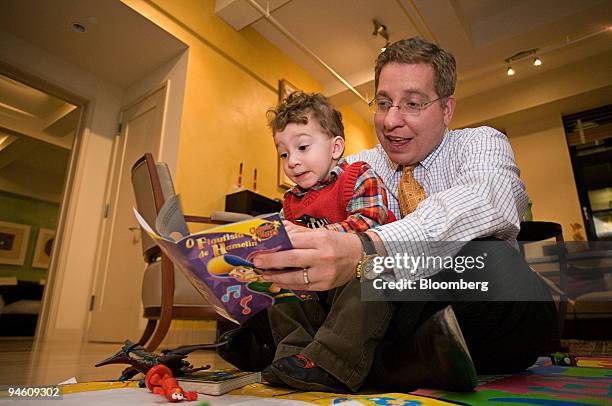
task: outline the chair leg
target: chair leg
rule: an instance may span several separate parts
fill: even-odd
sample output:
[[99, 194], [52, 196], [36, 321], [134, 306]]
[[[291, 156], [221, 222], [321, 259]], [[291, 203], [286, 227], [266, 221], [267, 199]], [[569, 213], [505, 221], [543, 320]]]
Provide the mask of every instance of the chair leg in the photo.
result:
[[168, 257], [162, 254], [162, 258], [161, 262], [162, 268], [162, 272], [161, 276], [162, 280], [162, 286], [161, 299], [160, 314], [157, 328], [146, 348], [147, 351], [152, 352], [158, 347], [168, 332], [173, 316], [173, 305], [175, 285], [174, 274], [174, 269], [172, 263]]
[[155, 328], [157, 324], [157, 320], [153, 319], [149, 319], [143, 334], [137, 343], [142, 346], [144, 347], [151, 336], [155, 330]]
[[157, 327], [153, 336], [146, 347], [146, 351], [151, 352], [155, 351], [160, 344], [163, 340], [167, 333], [170, 327], [172, 319], [171, 317], [165, 318], [161, 317], [158, 323]]

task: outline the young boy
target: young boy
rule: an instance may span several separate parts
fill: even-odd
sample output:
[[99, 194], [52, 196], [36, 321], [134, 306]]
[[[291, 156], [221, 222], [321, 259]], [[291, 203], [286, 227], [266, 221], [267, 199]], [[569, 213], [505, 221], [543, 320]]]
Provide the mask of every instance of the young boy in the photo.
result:
[[[384, 185], [368, 164], [359, 161], [349, 165], [342, 157], [344, 150], [344, 129], [341, 116], [322, 95], [295, 92], [275, 108], [268, 111], [268, 119], [285, 174], [297, 185], [285, 193], [282, 213], [285, 219], [296, 224], [312, 228], [322, 227], [343, 232], [358, 232], [396, 220], [393, 214], [387, 207], [387, 199]], [[392, 311], [388, 302], [361, 302], [360, 297], [360, 282], [356, 279], [345, 285], [320, 295], [320, 301], [279, 304], [267, 310], [277, 348], [272, 366], [264, 369], [264, 378], [274, 384], [284, 384], [303, 390], [356, 391], [363, 382], [370, 368], [375, 347], [385, 333]], [[308, 271], [304, 269], [304, 283], [308, 284]]]

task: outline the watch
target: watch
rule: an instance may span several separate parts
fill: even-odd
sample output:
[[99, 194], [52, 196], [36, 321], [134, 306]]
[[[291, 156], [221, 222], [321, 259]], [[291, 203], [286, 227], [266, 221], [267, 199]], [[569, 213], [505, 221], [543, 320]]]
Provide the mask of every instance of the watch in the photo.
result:
[[364, 232], [357, 233], [357, 235], [360, 239], [362, 247], [362, 255], [355, 269], [355, 276], [358, 280], [369, 279], [367, 280], [375, 279], [377, 275], [374, 271], [374, 258], [378, 257], [375, 247], [374, 242], [368, 234]]

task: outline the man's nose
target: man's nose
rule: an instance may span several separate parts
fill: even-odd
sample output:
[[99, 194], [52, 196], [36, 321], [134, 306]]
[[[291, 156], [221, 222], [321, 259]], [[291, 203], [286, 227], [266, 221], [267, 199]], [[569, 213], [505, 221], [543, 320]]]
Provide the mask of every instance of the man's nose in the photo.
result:
[[404, 121], [404, 117], [400, 112], [399, 106], [392, 106], [387, 112], [384, 118], [384, 125], [386, 130], [391, 129], [403, 125]]

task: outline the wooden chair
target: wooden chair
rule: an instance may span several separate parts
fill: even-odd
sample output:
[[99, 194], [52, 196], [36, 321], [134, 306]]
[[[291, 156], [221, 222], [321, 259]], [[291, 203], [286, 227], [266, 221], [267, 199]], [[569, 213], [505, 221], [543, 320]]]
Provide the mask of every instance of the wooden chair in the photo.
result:
[[[533, 221], [521, 223], [521, 230], [517, 238], [524, 254], [525, 244], [531, 241], [541, 241], [555, 237], [556, 243], [548, 246], [552, 253], [553, 261], [558, 263], [558, 272], [542, 270], [547, 264], [538, 264], [531, 260], [532, 266], [542, 276], [548, 281], [554, 279], [557, 283], [559, 295], [559, 325], [562, 336], [566, 338], [591, 339], [610, 339], [612, 335], [612, 286], [609, 265], [605, 267], [606, 260], [589, 260], [591, 252], [590, 242], [564, 244], [561, 226], [557, 223]], [[547, 274], [552, 276], [547, 278]]]
[[564, 242], [561, 225], [553, 222], [535, 221], [526, 221], [520, 223], [520, 231], [517, 238], [521, 252], [526, 259], [528, 259], [525, 252], [525, 245], [534, 242], [542, 241], [554, 238], [556, 242], [554, 245], [555, 249], [556, 261], [559, 265], [559, 281], [557, 285], [544, 275], [539, 273], [540, 277], [547, 283], [553, 292], [553, 296], [558, 300], [559, 328], [559, 332], [562, 337], [568, 302], [567, 291], [567, 253]]
[[[142, 298], [144, 310], [144, 317], [149, 320], [142, 336], [137, 342], [149, 351], [154, 351], [165, 337], [173, 319], [196, 320], [217, 320], [217, 338], [222, 331], [235, 325], [216, 313], [213, 307], [208, 304], [180, 271], [176, 271], [170, 260], [143, 230], [141, 234], [142, 250], [146, 265], [142, 288]], [[151, 153], [147, 153], [132, 166], [132, 182], [138, 211], [149, 224], [155, 224], [155, 219], [166, 199], [175, 194], [173, 183], [166, 163], [155, 162]], [[185, 216], [186, 221], [209, 224], [225, 224], [229, 221], [218, 220], [209, 217]]]

